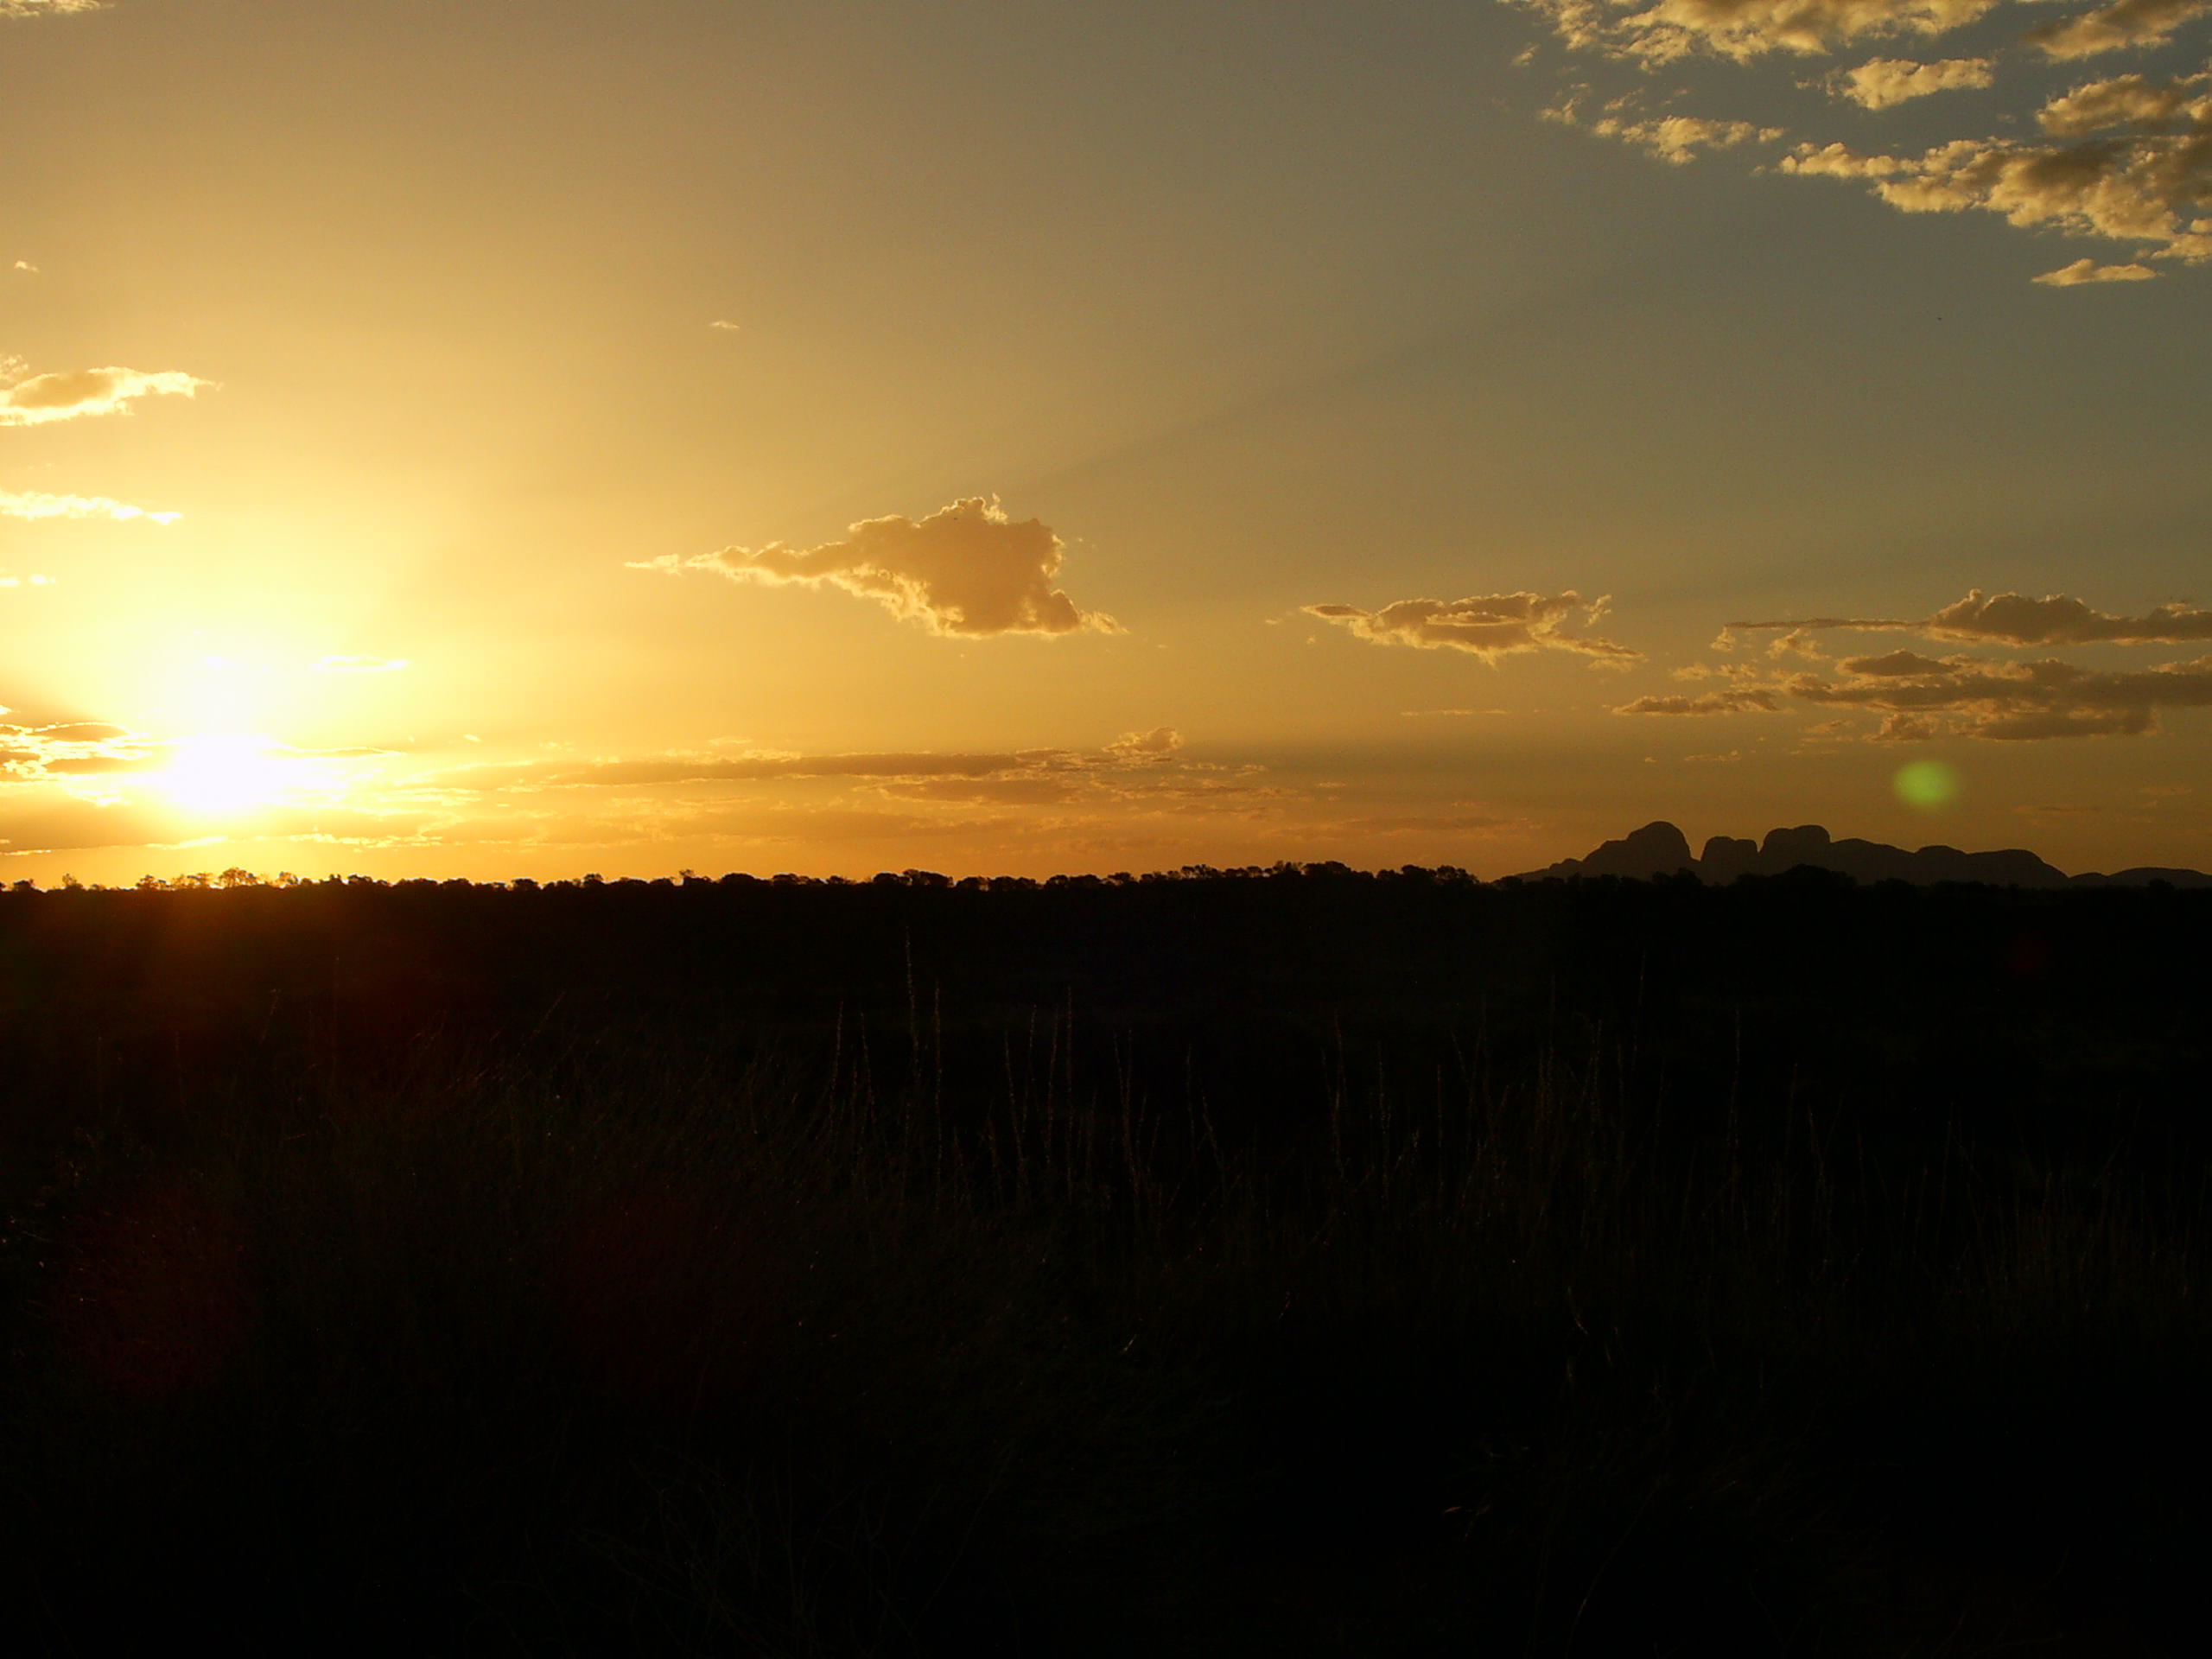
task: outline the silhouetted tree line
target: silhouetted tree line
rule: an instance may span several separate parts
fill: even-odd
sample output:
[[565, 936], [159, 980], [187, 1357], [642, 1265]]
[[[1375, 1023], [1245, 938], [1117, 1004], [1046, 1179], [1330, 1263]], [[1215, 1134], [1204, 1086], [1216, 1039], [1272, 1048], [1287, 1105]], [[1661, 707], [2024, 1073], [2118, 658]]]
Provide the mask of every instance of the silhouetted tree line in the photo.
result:
[[[1428, 1090], [1479, 1044], [1488, 1066], [1531, 1065], [1542, 1052], [1599, 1047], [1690, 1122], [1772, 1083], [1806, 1105], [1842, 1105], [1882, 1132], [1929, 1134], [1963, 1122], [2005, 1135], [2077, 1135], [2092, 1114], [2110, 1131], [2180, 1077], [2204, 1074], [2209, 891], [1871, 886], [1813, 868], [1712, 888], [1690, 877], [1478, 883], [1457, 869], [1363, 872], [1325, 863], [1124, 875], [961, 880], [916, 869], [860, 881], [782, 875], [475, 884], [462, 880], [260, 882], [235, 869], [202, 881], [0, 894], [0, 1011], [16, 1070], [49, 1065], [63, 1090], [88, 1085], [95, 1050], [110, 1072], [229, 1068], [283, 1040], [318, 1044], [323, 1064], [379, 1067], [428, 1036], [486, 1047], [531, 1039], [793, 1055], [842, 1046], [876, 1065], [929, 1065], [940, 1090], [1003, 1096], [1008, 1066], [1065, 1039], [1112, 1073], [1101, 1085], [1255, 1119], [1315, 1110], [1338, 1069], [1375, 1067]], [[2196, 1129], [2166, 1115], [2133, 1131], [2140, 1147]]]

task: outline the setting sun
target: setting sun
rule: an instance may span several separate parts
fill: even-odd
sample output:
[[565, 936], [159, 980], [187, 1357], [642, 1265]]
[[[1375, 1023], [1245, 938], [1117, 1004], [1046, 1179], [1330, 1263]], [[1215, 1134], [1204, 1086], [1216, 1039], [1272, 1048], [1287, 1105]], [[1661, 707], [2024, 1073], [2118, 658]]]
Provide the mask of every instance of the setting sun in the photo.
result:
[[205, 815], [234, 815], [270, 803], [297, 780], [298, 761], [279, 756], [278, 748], [265, 736], [239, 734], [211, 734], [185, 739], [175, 745], [171, 764], [156, 777], [161, 794], [175, 804]]

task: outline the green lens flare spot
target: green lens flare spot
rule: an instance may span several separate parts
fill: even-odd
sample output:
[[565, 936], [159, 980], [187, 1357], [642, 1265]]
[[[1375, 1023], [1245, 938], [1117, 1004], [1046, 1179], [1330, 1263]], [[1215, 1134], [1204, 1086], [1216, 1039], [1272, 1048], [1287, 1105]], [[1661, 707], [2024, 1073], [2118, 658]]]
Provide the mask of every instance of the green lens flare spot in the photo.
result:
[[1901, 766], [1894, 776], [1893, 787], [1898, 800], [1922, 811], [1941, 811], [1955, 801], [1961, 792], [1961, 782], [1956, 768], [1940, 760], [1920, 760]]

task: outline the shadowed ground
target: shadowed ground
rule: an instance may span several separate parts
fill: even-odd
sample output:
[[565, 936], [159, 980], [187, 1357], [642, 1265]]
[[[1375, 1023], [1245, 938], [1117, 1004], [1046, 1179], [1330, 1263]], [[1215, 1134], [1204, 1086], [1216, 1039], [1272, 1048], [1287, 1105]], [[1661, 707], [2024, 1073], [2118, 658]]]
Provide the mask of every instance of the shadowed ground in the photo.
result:
[[1779, 1653], [2175, 1652], [2194, 1624], [2209, 1329], [2203, 1297], [2202, 904], [2193, 893], [1599, 882], [1490, 888], [1422, 872], [1374, 880], [1320, 872], [1038, 888], [620, 884], [523, 893], [427, 885], [0, 896], [0, 1019], [5, 1019], [5, 1573], [35, 1647], [57, 1652], [197, 1625], [467, 1651], [937, 1652], [1698, 1652], [1725, 1643]]

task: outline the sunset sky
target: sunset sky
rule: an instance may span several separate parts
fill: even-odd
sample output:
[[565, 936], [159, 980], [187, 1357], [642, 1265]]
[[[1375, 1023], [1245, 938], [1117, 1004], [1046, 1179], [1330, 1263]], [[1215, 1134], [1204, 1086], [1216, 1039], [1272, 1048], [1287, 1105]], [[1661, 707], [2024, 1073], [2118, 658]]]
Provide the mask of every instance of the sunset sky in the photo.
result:
[[2212, 862], [2212, 9], [2211, 0], [1568, 0], [1210, 3], [843, 0], [0, 0], [0, 880], [113, 881], [220, 868], [492, 879], [708, 872], [1032, 874], [1319, 861], [1524, 871], [1663, 817], [1701, 841], [1806, 822], [1903, 845], [2030, 846], [2067, 870]]

